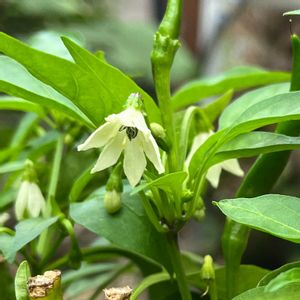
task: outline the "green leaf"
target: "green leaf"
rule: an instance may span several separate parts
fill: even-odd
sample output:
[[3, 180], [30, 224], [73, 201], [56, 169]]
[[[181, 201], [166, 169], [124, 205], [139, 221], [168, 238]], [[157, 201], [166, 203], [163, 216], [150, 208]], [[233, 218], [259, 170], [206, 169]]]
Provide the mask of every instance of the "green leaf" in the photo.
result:
[[279, 268], [272, 271], [271, 271], [264, 276], [260, 281], [258, 285], [259, 286], [263, 286], [267, 285], [270, 281], [277, 277], [277, 276], [283, 272], [287, 271], [291, 269], [300, 267], [300, 261], [296, 261], [298, 262], [294, 262], [286, 264], [280, 267]]
[[219, 121], [219, 128], [221, 129], [226, 128], [232, 125], [237, 118], [249, 108], [253, 105], [273, 96], [285, 93], [289, 91], [289, 83], [283, 83], [281, 84], [277, 84], [271, 85], [254, 90], [244, 94], [228, 106], [221, 115]]
[[164, 272], [160, 273], [159, 273], [151, 275], [143, 279], [143, 280], [134, 290], [130, 298], [130, 300], [137, 300], [141, 293], [142, 293], [148, 288], [151, 286], [161, 282], [170, 280], [170, 276], [168, 273]]
[[269, 282], [265, 287], [265, 291], [268, 292], [273, 292], [278, 290], [288, 285], [293, 284], [300, 284], [300, 268], [293, 268], [280, 274]]
[[11, 244], [8, 250], [6, 257], [9, 262], [13, 261], [17, 252], [18, 251], [30, 242], [40, 235], [43, 231], [49, 227], [57, 221], [58, 217], [47, 218], [49, 219], [39, 218], [35, 218], [27, 219], [18, 223], [16, 226], [16, 233], [13, 239], [12, 238]]
[[209, 119], [209, 120], [212, 124], [222, 112], [230, 101], [231, 101], [233, 94], [234, 90], [230, 89], [221, 96], [215, 100], [203, 107], [198, 108], [201, 109], [202, 109]]
[[11, 243], [14, 237], [10, 235], [5, 233], [1, 233], [0, 236], [0, 250], [6, 258], [8, 255]]
[[219, 149], [214, 158], [211, 162], [211, 165], [225, 160], [233, 158], [246, 157], [256, 156], [259, 154], [267, 153], [286, 150], [291, 150], [300, 148], [300, 137], [292, 137], [280, 134], [273, 133], [269, 132], [260, 132], [256, 131], [239, 135], [233, 139], [226, 143]]
[[300, 291], [300, 285], [296, 284], [292, 284], [294, 285], [287, 286], [277, 291], [273, 292], [266, 292], [264, 291], [264, 287], [259, 287], [252, 289], [249, 290], [233, 298], [232, 300], [297, 300], [299, 299]]
[[28, 101], [18, 98], [6, 96], [1, 96], [0, 99], [0, 110], [17, 110], [29, 112], [34, 112], [38, 114], [41, 117], [45, 114], [42, 108], [38, 105]]
[[76, 202], [78, 199], [81, 193], [88, 183], [92, 180], [93, 176], [91, 173], [92, 166], [94, 165], [94, 161], [89, 167], [85, 169], [75, 181], [72, 186], [69, 194], [69, 198], [70, 202]]
[[150, 122], [156, 122], [160, 123], [160, 113], [156, 105], [151, 97], [132, 80], [118, 69], [110, 65], [104, 61], [78, 45], [74, 42], [66, 37], [62, 37], [63, 41], [76, 63], [90, 73], [90, 75], [96, 78], [99, 86], [101, 87], [102, 91], [106, 90], [107, 96], [105, 99], [106, 102], [113, 102], [112, 110], [106, 112], [107, 114], [121, 110], [125, 102], [130, 94], [136, 92], [140, 93], [144, 102], [145, 108]]
[[289, 11], [284, 13], [283, 16], [289, 16], [300, 15], [300, 10], [292, 10], [294, 11]]
[[[99, 125], [110, 110], [112, 105], [111, 100], [105, 89], [98, 85], [98, 81], [81, 67], [67, 60], [36, 50], [17, 40], [9, 36], [4, 33], [0, 33], [0, 51], [22, 64], [30, 73], [41, 81], [51, 86], [61, 94], [72, 101], [95, 125]], [[109, 98], [109, 102], [104, 101]]]
[[10, 162], [0, 165], [0, 174], [3, 174], [13, 172], [20, 171], [24, 169], [25, 165], [25, 160], [20, 160], [22, 161], [16, 161]]
[[237, 91], [257, 86], [260, 86], [278, 82], [289, 81], [290, 77], [290, 74], [282, 72], [271, 72], [260, 68], [241, 66], [232, 69], [220, 75], [190, 82], [178, 90], [173, 97], [173, 108], [177, 110], [185, 106], [192, 104], [210, 96], [217, 95], [224, 93], [230, 89]]
[[118, 263], [106, 263], [102, 262], [98, 264], [89, 264], [83, 263], [79, 269], [77, 270], [72, 270], [64, 272], [62, 280], [62, 284], [65, 286], [71, 283], [71, 282], [75, 282], [80, 279], [84, 277], [93, 275], [106, 272], [113, 270], [117, 267]]
[[48, 131], [43, 135], [34, 139], [30, 140], [30, 142], [26, 145], [30, 148], [26, 151], [24, 151], [24, 155], [28, 158], [32, 160], [34, 160], [38, 157], [45, 154], [49, 151], [54, 148], [56, 144], [59, 137], [61, 136], [59, 132], [54, 130], [49, 130], [51, 131]]
[[30, 269], [27, 261], [23, 261], [19, 266], [15, 277], [15, 288], [16, 300], [28, 300], [29, 298], [27, 288], [27, 282], [31, 275]]
[[141, 184], [132, 190], [131, 195], [134, 195], [143, 190], [150, 187], [156, 187], [161, 189], [167, 192], [178, 191], [178, 189], [181, 189], [181, 186], [187, 176], [187, 173], [183, 171], [179, 171], [179, 172], [170, 173], [162, 176], [152, 181], [147, 183]]
[[299, 217], [300, 207], [300, 199], [298, 198], [284, 195], [269, 194], [253, 198], [248, 198], [226, 199], [215, 203], [226, 216], [235, 221], [253, 228], [296, 243], [300, 243], [300, 221]]
[[112, 243], [131, 252], [139, 254], [163, 265], [170, 269], [170, 260], [168, 255], [165, 250], [167, 247], [165, 236], [156, 231], [152, 224], [149, 221], [143, 208], [141, 199], [137, 195], [131, 196], [130, 189], [126, 184], [122, 197], [122, 209], [117, 213], [113, 215], [108, 214], [103, 204], [103, 200], [105, 188], [98, 189], [98, 192], [92, 195], [92, 199], [79, 203], [75, 203], [70, 206], [70, 215], [75, 222], [85, 227], [95, 233], [104, 237]]
[[97, 276], [89, 278], [82, 278], [82, 277], [78, 280], [74, 282], [66, 289], [65, 293], [66, 297], [65, 297], [67, 300], [76, 298], [78, 295], [86, 291], [96, 290], [94, 295], [99, 293], [120, 275], [126, 271], [127, 271], [130, 266], [130, 264], [122, 265], [124, 264], [120, 264], [116, 267], [108, 272], [104, 272], [101, 274]]
[[[30, 101], [45, 107], [49, 109], [53, 109], [61, 111], [66, 114], [71, 116], [75, 119], [78, 119], [88, 126], [92, 127], [94, 126], [84, 113], [77, 108], [70, 100], [60, 94], [48, 85], [38, 80], [34, 77], [20, 64], [8, 57], [0, 56], [0, 90], [4, 93]], [[2, 45], [7, 43], [1, 40], [2, 34], [0, 33], [0, 50]], [[13, 46], [18, 50], [18, 44]], [[29, 53], [27, 58], [30, 58], [31, 53]], [[29, 48], [24, 45], [25, 49]], [[48, 65], [44, 67], [48, 68]]]
[[[234, 295], [237, 295], [252, 288], [256, 287], [261, 278], [267, 274], [268, 270], [252, 265], [241, 265], [238, 271], [237, 280], [235, 284], [235, 288]], [[218, 295], [221, 300], [227, 299], [226, 287], [226, 283], [225, 279], [226, 273], [225, 266], [216, 270], [216, 282], [218, 290]]]
[[16, 190], [12, 189], [7, 189], [9, 190], [4, 190], [0, 191], [0, 210], [1, 210], [6, 206], [11, 203], [15, 201], [16, 197]]

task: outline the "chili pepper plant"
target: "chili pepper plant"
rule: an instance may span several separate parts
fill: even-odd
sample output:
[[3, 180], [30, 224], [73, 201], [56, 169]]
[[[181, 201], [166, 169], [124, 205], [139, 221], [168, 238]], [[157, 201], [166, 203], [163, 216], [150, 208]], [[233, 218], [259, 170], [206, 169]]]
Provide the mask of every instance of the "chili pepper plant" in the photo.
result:
[[[124, 274], [140, 274], [132, 287], [122, 287], [123, 298], [138, 299], [142, 293], [147, 292], [149, 299], [225, 299], [300, 299], [300, 262], [289, 263], [276, 270], [268, 270], [252, 265], [242, 265], [241, 261], [251, 229], [259, 230], [294, 243], [300, 243], [300, 199], [287, 195], [270, 193], [288, 161], [291, 151], [300, 148], [300, 40], [296, 34], [291, 34], [291, 72], [270, 71], [255, 67], [236, 67], [218, 76], [191, 81], [171, 92], [170, 73], [179, 42], [182, 7], [182, 0], [169, 0], [164, 17], [155, 34], [151, 56], [155, 94], [151, 96], [124, 73], [107, 62], [102, 52], [92, 53], [65, 36], [62, 40], [72, 59], [68, 60], [35, 49], [4, 33], [0, 33], [0, 72], [1, 110], [18, 110], [24, 112], [10, 140], [1, 141], [0, 168], [2, 186], [0, 195], [1, 225], [0, 229], [1, 271], [0, 283], [1, 299], [73, 299], [83, 291], [91, 291], [84, 299], [96, 299], [103, 289], [111, 287], [115, 279]], [[182, 252], [178, 244], [178, 232], [193, 219], [205, 226], [205, 206], [212, 206], [227, 219], [220, 242], [222, 246], [224, 262], [215, 261], [211, 254]], [[207, 184], [217, 189], [222, 168], [243, 179], [234, 199], [217, 199], [211, 204], [206, 198]], [[239, 164], [238, 159], [243, 157], [258, 157], [246, 173]], [[28, 278], [43, 273], [43, 287], [47, 286], [45, 294], [39, 295], [35, 289], [41, 277]], [[266, 131], [265, 125], [277, 124], [274, 131]], [[105, 289], [106, 297], [111, 297], [112, 291]], [[291, 11], [287, 15], [297, 15], [300, 11]], [[18, 267], [14, 281], [12, 273]], [[195, 232], [193, 239], [199, 238]]]

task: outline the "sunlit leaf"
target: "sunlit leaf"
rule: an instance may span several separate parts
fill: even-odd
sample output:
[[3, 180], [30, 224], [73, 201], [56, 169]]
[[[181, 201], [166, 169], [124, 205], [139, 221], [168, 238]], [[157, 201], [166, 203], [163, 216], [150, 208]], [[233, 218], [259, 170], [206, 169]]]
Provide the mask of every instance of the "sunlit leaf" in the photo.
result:
[[226, 216], [235, 221], [253, 228], [296, 243], [300, 243], [300, 221], [299, 217], [300, 209], [300, 199], [295, 197], [283, 195], [269, 194], [253, 198], [248, 198], [226, 199], [215, 203]]
[[231, 89], [238, 91], [252, 87], [265, 85], [278, 82], [289, 81], [290, 77], [289, 73], [279, 72], [271, 72], [260, 68], [252, 67], [242, 66], [240, 67], [236, 67], [219, 75], [190, 82], [185, 85], [178, 90], [173, 97], [173, 108], [178, 109], [197, 102], [205, 98], [215, 95], [219, 95]]

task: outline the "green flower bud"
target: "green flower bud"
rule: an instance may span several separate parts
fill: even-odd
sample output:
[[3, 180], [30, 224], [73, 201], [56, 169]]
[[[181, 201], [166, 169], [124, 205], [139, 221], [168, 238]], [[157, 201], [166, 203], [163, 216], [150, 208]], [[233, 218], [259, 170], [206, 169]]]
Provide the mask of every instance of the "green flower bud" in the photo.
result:
[[150, 124], [150, 128], [152, 133], [155, 138], [159, 138], [164, 139], [166, 138], [166, 130], [159, 124], [154, 122]]
[[205, 208], [201, 208], [203, 209], [198, 209], [194, 212], [193, 217], [195, 220], [199, 222], [202, 221], [205, 216]]
[[141, 99], [141, 94], [137, 93], [131, 93], [128, 98], [125, 105], [125, 108], [127, 108], [131, 107], [136, 109], [142, 111], [143, 106], [142, 97]]
[[104, 206], [106, 210], [109, 214], [113, 214], [117, 212], [121, 207], [122, 203], [121, 202], [121, 193], [120, 193], [115, 190], [111, 190], [113, 191], [106, 191], [105, 195], [104, 196]]
[[188, 201], [192, 200], [194, 194], [191, 190], [187, 189], [184, 189], [182, 193], [182, 201], [185, 202], [190, 202]]
[[167, 141], [166, 131], [165, 130], [160, 124], [154, 122], [150, 124], [151, 133], [152, 133], [160, 148], [167, 152], [169, 151], [169, 147]]
[[213, 260], [211, 256], [209, 255], [205, 255], [203, 265], [201, 271], [201, 276], [203, 280], [210, 281], [215, 279], [215, 273]]

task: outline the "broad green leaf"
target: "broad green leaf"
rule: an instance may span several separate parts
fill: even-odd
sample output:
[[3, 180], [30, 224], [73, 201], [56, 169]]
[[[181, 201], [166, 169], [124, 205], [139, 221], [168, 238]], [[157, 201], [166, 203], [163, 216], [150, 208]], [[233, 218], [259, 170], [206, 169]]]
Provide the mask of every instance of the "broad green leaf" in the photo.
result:
[[34, 112], [38, 114], [39, 116], [43, 116], [44, 112], [42, 108], [38, 105], [28, 101], [18, 98], [6, 96], [2, 96], [1, 98], [0, 96], [0, 110], [17, 110], [29, 112]]
[[113, 102], [113, 109], [108, 113], [119, 111], [122, 109], [126, 100], [131, 93], [137, 92], [141, 94], [143, 99], [146, 111], [151, 122], [160, 122], [160, 113], [152, 98], [133, 81], [118, 69], [110, 65], [104, 61], [78, 45], [74, 42], [66, 37], [62, 37], [62, 40], [77, 64], [88, 72], [97, 79], [99, 86], [106, 90], [111, 99], [105, 100]]
[[260, 281], [258, 285], [259, 286], [263, 286], [267, 285], [270, 281], [277, 277], [277, 276], [283, 272], [287, 271], [294, 268], [299, 268], [300, 266], [300, 261], [296, 261], [298, 262], [294, 262], [286, 264], [280, 267], [279, 268], [272, 271], [271, 271], [264, 276]]
[[[238, 117], [230, 127], [219, 131], [208, 138], [206, 142], [196, 151], [191, 160], [189, 167], [189, 172], [192, 178], [206, 157], [211, 158], [216, 151], [224, 144], [239, 135], [267, 125], [287, 121], [300, 119], [300, 92], [288, 92], [290, 93], [280, 94], [264, 100], [251, 106]], [[210, 165], [206, 165], [207, 168]]]
[[232, 69], [220, 75], [190, 82], [178, 90], [173, 97], [173, 109], [179, 109], [185, 106], [192, 104], [210, 96], [217, 95], [224, 93], [230, 89], [237, 91], [257, 86], [260, 86], [278, 82], [289, 81], [290, 77], [289, 73], [279, 72], [271, 72], [260, 68], [241, 66]]
[[233, 158], [246, 157], [256, 156], [260, 154], [273, 152], [287, 150], [291, 150], [300, 148], [300, 137], [292, 137], [280, 134], [273, 133], [269, 132], [262, 132], [256, 131], [239, 135], [233, 139], [223, 145], [218, 151], [213, 159], [211, 163], [212, 164], [229, 159]]
[[16, 300], [27, 300], [29, 299], [27, 287], [27, 282], [29, 278], [31, 275], [30, 269], [27, 261], [23, 261], [19, 266], [15, 277], [15, 288]]
[[33, 218], [22, 221], [17, 224], [15, 229], [16, 233], [14, 237], [11, 242], [8, 252], [6, 256], [9, 262], [13, 261], [17, 252], [26, 245], [37, 237], [46, 229], [52, 225], [57, 221], [58, 217], [47, 218], [49, 219], [39, 218]]
[[265, 287], [265, 291], [268, 292], [273, 292], [278, 290], [288, 285], [293, 284], [300, 284], [300, 268], [294, 268], [280, 274], [269, 282]]
[[299, 299], [300, 291], [300, 285], [296, 284], [294, 284], [285, 287], [277, 291], [273, 292], [266, 292], [264, 291], [264, 287], [259, 287], [252, 289], [249, 290], [233, 298], [232, 300], [297, 300]]
[[232, 125], [236, 119], [250, 107], [253, 105], [273, 96], [285, 93], [289, 91], [289, 83], [283, 83], [271, 85], [264, 87], [248, 92], [244, 94], [229, 105], [224, 111], [221, 115], [219, 121], [219, 128], [221, 129], [226, 128]]
[[103, 200], [105, 188], [98, 189], [98, 192], [91, 196], [92, 200], [87, 200], [81, 203], [75, 203], [70, 206], [70, 215], [75, 222], [85, 227], [95, 233], [102, 236], [108, 240], [113, 244], [132, 252], [149, 258], [165, 266], [170, 269], [170, 262], [168, 254], [166, 252], [167, 246], [165, 236], [156, 231], [152, 224], [149, 222], [142, 205], [142, 202], [138, 195], [130, 196], [130, 189], [126, 184], [125, 190], [122, 195], [122, 201], [123, 207], [118, 213], [111, 215], [107, 213], [103, 205]]
[[168, 192], [174, 191], [178, 191], [178, 189], [181, 189], [181, 186], [187, 176], [187, 173], [183, 171], [178, 171], [180, 172], [171, 173], [167, 174], [156, 179], [150, 182], [142, 184], [132, 190], [131, 195], [134, 195], [141, 191], [145, 189], [153, 186], [159, 188]]
[[269, 194], [253, 198], [248, 198], [226, 199], [215, 203], [226, 216], [235, 221], [253, 228], [296, 243], [300, 243], [300, 221], [299, 217], [300, 207], [300, 199], [298, 198], [284, 195]]
[[112, 99], [105, 89], [99, 85], [97, 80], [81, 67], [67, 60], [36, 50], [17, 40], [9, 36], [4, 33], [0, 33], [0, 51], [12, 58], [21, 64], [34, 76], [41, 81], [49, 85], [65, 97], [72, 101], [95, 125], [99, 125], [110, 110], [112, 105]]
[[292, 10], [294, 11], [289, 11], [284, 13], [283, 16], [289, 16], [300, 15], [300, 10]]
[[[5, 56], [0, 56], [0, 91], [12, 96], [18, 97], [36, 103], [49, 109], [53, 109], [61, 111], [66, 114], [80, 120], [89, 126], [93, 126], [90, 120], [68, 99], [60, 94], [48, 85], [40, 81], [31, 75], [22, 65], [10, 58]], [[0, 45], [4, 43], [0, 37]], [[1, 45], [0, 50], [1, 52]]]
[[24, 169], [25, 165], [25, 160], [21, 160], [23, 161], [16, 161], [10, 162], [0, 165], [0, 174], [3, 174], [13, 172], [20, 171]]

